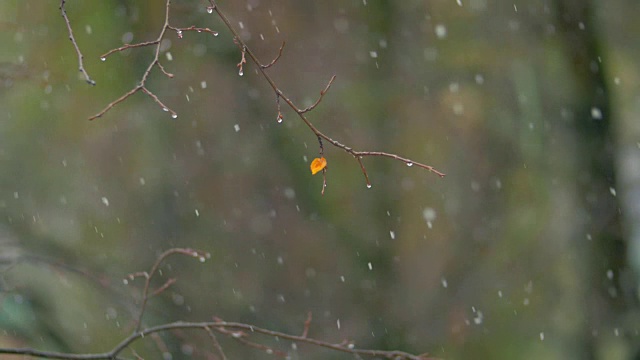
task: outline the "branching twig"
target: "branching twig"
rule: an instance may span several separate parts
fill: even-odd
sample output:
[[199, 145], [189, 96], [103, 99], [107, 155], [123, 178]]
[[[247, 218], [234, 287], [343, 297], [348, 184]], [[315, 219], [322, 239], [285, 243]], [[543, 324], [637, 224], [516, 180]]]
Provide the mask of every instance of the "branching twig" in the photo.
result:
[[[264, 66], [255, 54], [242, 39], [239, 34], [219, 7], [216, 0], [208, 0], [210, 5], [206, 10], [210, 13], [215, 12], [229, 30], [233, 36], [235, 41], [242, 51], [242, 60], [245, 60], [245, 52], [257, 67], [260, 73], [276, 94], [278, 101], [281, 97], [285, 102], [301, 119], [307, 126], [317, 137], [327, 141], [334, 146], [352, 155], [358, 162], [365, 178], [367, 187], [370, 188], [371, 184], [365, 167], [362, 161], [363, 157], [375, 156], [386, 157], [394, 159], [403, 162], [409, 166], [415, 165], [425, 169], [441, 177], [446, 175], [433, 167], [419, 162], [390, 153], [375, 151], [358, 151], [333, 139], [319, 130], [306, 116], [305, 113], [315, 108], [320, 102], [335, 78], [335, 74], [331, 79], [326, 88], [322, 91], [320, 96], [316, 103], [305, 109], [300, 108], [288, 97], [283, 92], [277, 85], [271, 76], [265, 71], [268, 67], [272, 66], [275, 61]], [[325, 187], [326, 181], [323, 181], [323, 191]], [[277, 120], [281, 119], [280, 112]]]
[[337, 76], [333, 75], [325, 88], [320, 93], [320, 95], [316, 102], [310, 106], [300, 111], [299, 113], [303, 114], [312, 110], [319, 104], [329, 89], [336, 77]]
[[[283, 122], [283, 116], [280, 107], [280, 98], [293, 110], [320, 141], [324, 140], [353, 156], [358, 163], [366, 181], [366, 186], [370, 189], [371, 183], [362, 159], [366, 157], [387, 157], [404, 163], [408, 166], [415, 165], [443, 177], [446, 175], [431, 166], [391, 153], [376, 151], [359, 151], [337, 141], [322, 132], [307, 118], [306, 114], [316, 108], [330, 88], [337, 76], [333, 75], [327, 85], [321, 92], [316, 102], [304, 109], [297, 106], [290, 98], [286, 96], [266, 70], [277, 63], [281, 56], [285, 45], [283, 41], [276, 58], [267, 64], [263, 64], [243, 40], [238, 32], [231, 24], [227, 17], [218, 6], [216, 0], [207, 0], [210, 5], [207, 9], [208, 14], [215, 12], [232, 34], [234, 43], [238, 46], [241, 53], [241, 58], [237, 65], [239, 76], [244, 75], [244, 66], [247, 62], [247, 56], [256, 65], [259, 72], [267, 82], [276, 94], [276, 103], [278, 108], [277, 123]], [[166, 71], [159, 61], [161, 44], [167, 30], [175, 31], [180, 39], [184, 31], [206, 32], [218, 36], [217, 32], [207, 28], [202, 28], [194, 26], [182, 28], [169, 25], [171, 0], [166, 0], [165, 7], [165, 22], [156, 40], [133, 44], [128, 44], [111, 50], [101, 56], [103, 62], [111, 54], [138, 47], [155, 46], [155, 55], [145, 71], [138, 85], [114, 101], [110, 103], [100, 112], [89, 118], [91, 120], [102, 116], [116, 105], [122, 102], [140, 90], [150, 97], [165, 111], [169, 112], [173, 118], [177, 118], [177, 114], [160, 100], [157, 96], [146, 87], [146, 81], [152, 69], [156, 66], [167, 76], [172, 78], [173, 74]], [[64, 0], [61, 6], [72, 40], [81, 60], [81, 55], [73, 38], [70, 26], [64, 10]], [[323, 180], [322, 195], [326, 187], [326, 170], [323, 168]]]
[[135, 273], [128, 275], [128, 278], [132, 280], [138, 277], [144, 277], [145, 279], [140, 309], [134, 333], [138, 333], [142, 325], [142, 320], [148, 300], [152, 297], [157, 295], [163, 291], [176, 281], [171, 279], [158, 289], [150, 293], [150, 283], [163, 261], [168, 257], [175, 254], [181, 254], [198, 258], [202, 261], [209, 257], [209, 254], [195, 250], [186, 248], [173, 248], [161, 254], [151, 268], [150, 272]]
[[260, 66], [264, 69], [266, 69], [274, 65], [280, 58], [282, 54], [283, 49], [285, 45], [285, 44], [284, 40], [279, 50], [278, 56], [268, 64], [266, 65], [262, 65]]
[[[352, 342], [345, 340], [339, 343], [335, 343], [309, 338], [308, 334], [311, 322], [311, 312], [305, 321], [302, 335], [293, 335], [267, 329], [244, 323], [234, 322], [227, 322], [217, 318], [207, 322], [184, 322], [180, 321], [144, 328], [140, 327], [148, 299], [159, 294], [175, 282], [172, 278], [155, 291], [150, 292], [150, 284], [165, 259], [173, 254], [182, 254], [198, 258], [203, 261], [210, 256], [206, 253], [188, 248], [173, 248], [161, 254], [148, 272], [138, 272], [128, 275], [127, 279], [132, 280], [138, 277], [145, 278], [142, 300], [135, 330], [127, 337], [122, 340], [107, 352], [81, 354], [47, 351], [29, 348], [0, 348], [0, 354], [5, 354], [29, 356], [38, 358], [72, 360], [117, 360], [124, 359], [121, 354], [135, 342], [150, 337], [156, 341], [163, 352], [168, 351], [168, 347], [158, 335], [163, 332], [192, 329], [205, 331], [211, 339], [218, 353], [223, 360], [227, 358], [221, 345], [215, 336], [214, 331], [236, 340], [245, 345], [258, 349], [267, 353], [287, 357], [287, 353], [256, 341], [250, 338], [260, 335], [329, 349], [350, 354], [354, 356], [364, 356], [398, 360], [422, 360], [433, 359], [425, 355], [415, 355], [400, 351], [390, 351], [359, 349], [354, 346]], [[137, 358], [141, 357], [134, 353]]]
[[64, 19], [69, 35], [69, 39], [72, 43], [78, 56], [79, 70], [83, 75], [87, 83], [91, 85], [96, 85], [95, 81], [91, 79], [84, 67], [83, 61], [84, 57], [80, 50], [78, 45], [75, 39], [71, 25], [65, 9], [66, 0], [61, 0], [59, 8]]
[[218, 36], [218, 32], [212, 30], [208, 28], [200, 28], [192, 25], [191, 27], [183, 28], [179, 28], [168, 25], [168, 28], [172, 30], [176, 31], [178, 38], [183, 38], [183, 34], [182, 33], [186, 31], [194, 31], [199, 33], [206, 32], [211, 34], [214, 36]]
[[158, 66], [161, 72], [172, 79], [174, 75], [168, 72], [162, 65], [159, 60], [161, 45], [166, 33], [168, 29], [175, 31], [180, 39], [182, 36], [182, 32], [186, 31], [207, 32], [217, 37], [218, 33], [208, 28], [201, 28], [193, 26], [185, 28], [174, 27], [169, 24], [171, 0], [166, 0], [165, 7], [165, 20], [161, 30], [156, 40], [133, 44], [126, 44], [120, 47], [111, 50], [101, 56], [101, 61], [106, 61], [107, 57], [115, 53], [134, 48], [150, 46], [155, 46], [154, 57], [147, 67], [141, 79], [137, 85], [129, 91], [114, 101], [110, 103], [102, 110], [88, 119], [93, 120], [102, 116], [116, 105], [122, 102], [137, 92], [141, 91], [150, 97], [165, 111], [169, 112], [172, 118], [177, 118], [177, 113], [166, 105], [152, 92], [146, 86], [146, 81], [149, 75], [155, 66]]
[[205, 331], [207, 332], [209, 336], [212, 340], [214, 346], [223, 360], [227, 360], [227, 358], [222, 348], [215, 335], [211, 329], [210, 327], [205, 327]]
[[[208, 331], [207, 329], [215, 330], [237, 339], [246, 336], [247, 332], [265, 335], [267, 336], [320, 347], [349, 354], [399, 360], [423, 360], [434, 359], [425, 354], [417, 355], [395, 350], [391, 351], [362, 349], [356, 348], [349, 340], [341, 343], [332, 343], [311, 338], [270, 330], [244, 323], [220, 321], [204, 322], [183, 322], [179, 321], [151, 327], [135, 332], [123, 340], [111, 350], [105, 353], [77, 354], [43, 351], [27, 348], [0, 348], [0, 354], [12, 354], [27, 355], [41, 358], [56, 359], [85, 360], [110, 360], [119, 357], [121, 353], [135, 342], [156, 333], [179, 329], [191, 329]], [[230, 329], [242, 331], [243, 336], [237, 336], [238, 332], [231, 332]]]
[[[246, 332], [238, 331], [234, 331], [228, 330], [222, 326], [220, 327], [215, 327], [214, 329], [219, 332], [223, 334], [227, 335], [246, 346], [254, 348], [270, 354], [274, 354], [283, 358], [285, 358], [287, 354], [281, 351], [269, 346], [251, 341], [247, 339], [249, 336]], [[220, 319], [213, 319], [219, 322], [224, 322]]]

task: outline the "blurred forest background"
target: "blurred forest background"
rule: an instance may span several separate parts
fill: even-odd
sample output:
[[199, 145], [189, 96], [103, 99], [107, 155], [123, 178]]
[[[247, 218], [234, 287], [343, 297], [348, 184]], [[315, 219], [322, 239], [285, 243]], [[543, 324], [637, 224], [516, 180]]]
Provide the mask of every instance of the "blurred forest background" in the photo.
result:
[[[273, 60], [283, 39], [287, 44], [277, 65], [268, 70], [283, 91], [302, 107], [312, 104], [333, 74], [338, 77], [323, 102], [308, 116], [322, 132], [358, 150], [389, 151], [430, 165], [448, 174], [442, 179], [424, 170], [385, 158], [364, 158], [373, 186], [368, 190], [357, 162], [341, 150], [324, 145], [329, 165], [327, 193], [320, 195], [322, 178], [309, 173], [309, 163], [318, 153], [317, 139], [294, 114], [283, 107], [284, 122], [278, 125], [274, 92], [249, 63], [240, 78], [236, 67], [241, 55], [220, 20], [199, 1], [174, 0], [171, 24], [182, 27], [194, 25], [220, 31], [218, 38], [202, 33], [168, 34], [160, 60], [173, 79], [155, 69], [146, 85], [179, 115], [175, 120], [140, 92], [92, 122], [85, 120], [137, 84], [153, 55], [151, 48], [132, 49], [101, 62], [100, 55], [120, 45], [156, 39], [164, 20], [164, 1], [68, 1], [67, 10], [88, 71], [98, 85], [92, 88], [78, 76], [77, 58], [55, 0], [0, 1], [0, 264], [2, 268], [0, 324], [2, 347], [28, 346], [59, 351], [104, 352], [129, 333], [141, 282], [125, 285], [121, 280], [129, 273], [148, 269], [160, 252], [172, 247], [191, 247], [211, 252], [211, 260], [203, 264], [188, 258], [172, 258], [162, 272], [179, 280], [168, 292], [150, 302], [146, 325], [176, 320], [207, 321], [213, 316], [299, 334], [309, 310], [315, 314], [309, 336], [336, 342], [352, 338], [358, 347], [425, 352], [446, 359], [640, 359], [640, 121], [640, 26], [638, 1], [357, 0], [339, 1], [263, 0], [221, 1], [220, 6], [263, 62]], [[206, 334], [164, 334], [165, 359], [206, 358], [213, 350]], [[284, 342], [280, 345], [299, 359], [345, 359], [351, 356], [299, 345], [297, 352]], [[269, 358], [273, 357], [221, 338], [230, 358]], [[161, 356], [156, 341], [146, 340], [133, 347], [145, 359]]]

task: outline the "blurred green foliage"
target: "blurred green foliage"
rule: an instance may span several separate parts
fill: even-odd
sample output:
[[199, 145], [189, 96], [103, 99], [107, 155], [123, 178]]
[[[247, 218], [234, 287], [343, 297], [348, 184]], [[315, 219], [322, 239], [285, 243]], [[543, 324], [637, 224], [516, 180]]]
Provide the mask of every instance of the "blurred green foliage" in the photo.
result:
[[[237, 75], [238, 50], [222, 23], [199, 2], [173, 1], [171, 23], [175, 26], [203, 26], [219, 31], [221, 36], [185, 32], [182, 40], [170, 32], [160, 58], [173, 80], [154, 69], [147, 86], [179, 115], [174, 121], [143, 93], [137, 93], [92, 123], [85, 120], [137, 84], [153, 55], [151, 48], [130, 49], [100, 62], [100, 55], [117, 46], [155, 39], [162, 25], [165, 5], [156, 1], [68, 1], [67, 10], [88, 71], [98, 86], [90, 87], [79, 77], [77, 59], [55, 1], [22, 0], [0, 2], [0, 226], [3, 269], [0, 321], [3, 346], [29, 346], [60, 351], [102, 352], [132, 331], [141, 282], [121, 283], [128, 273], [147, 270], [160, 252], [172, 247], [194, 247], [213, 254], [205, 265], [188, 258], [172, 258], [163, 269], [163, 277], [177, 277], [178, 283], [150, 303], [145, 325], [177, 320], [205, 321], [215, 316], [299, 334], [309, 310], [315, 315], [309, 336], [337, 342], [350, 338], [360, 347], [428, 353], [446, 359], [631, 359], [638, 356], [638, 283], [640, 235], [635, 194], [639, 181], [637, 102], [639, 71], [637, 5], [632, 0], [602, 3], [574, 0], [500, 2], [492, 0], [430, 1], [255, 1], [220, 3], [242, 36], [265, 63], [271, 61], [284, 39], [287, 43], [281, 60], [268, 70], [283, 91], [303, 108], [313, 103], [333, 73], [338, 79], [310, 118], [322, 132], [356, 149], [387, 151], [427, 163], [448, 174], [445, 179], [385, 158], [364, 158], [373, 187], [368, 190], [356, 160], [325, 143], [328, 187], [321, 197], [322, 176], [309, 174], [309, 163], [318, 153], [317, 140], [292, 111], [283, 107], [284, 123], [277, 124], [275, 94], [249, 63], [242, 78]], [[210, 358], [214, 352], [206, 334], [166, 333], [159, 339], [139, 342], [132, 348], [146, 358], [157, 358], [164, 342], [174, 359]], [[292, 356], [302, 359], [339, 359], [346, 355], [301, 346]], [[258, 351], [221, 339], [231, 358], [269, 358]]]

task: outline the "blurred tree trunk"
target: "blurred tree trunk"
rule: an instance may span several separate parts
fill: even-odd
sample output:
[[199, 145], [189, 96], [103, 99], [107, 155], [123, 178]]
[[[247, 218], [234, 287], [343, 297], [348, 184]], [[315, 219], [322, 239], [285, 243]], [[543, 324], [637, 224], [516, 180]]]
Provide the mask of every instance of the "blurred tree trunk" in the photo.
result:
[[558, 30], [565, 47], [566, 56], [571, 62], [576, 92], [573, 105], [574, 123], [578, 138], [577, 143], [580, 159], [577, 189], [582, 197], [583, 216], [580, 216], [585, 233], [577, 236], [576, 241], [583, 241], [584, 237], [593, 241], [591, 246], [588, 272], [585, 276], [586, 283], [599, 284], [592, 287], [584, 300], [588, 305], [587, 324], [582, 335], [585, 348], [584, 358], [596, 358], [596, 349], [594, 334], [615, 326], [605, 321], [616, 320], [615, 314], [623, 310], [625, 305], [617, 281], [620, 271], [626, 268], [625, 254], [626, 246], [621, 231], [620, 204], [616, 196], [615, 143], [612, 122], [611, 102], [604, 71], [606, 62], [603, 58], [597, 34], [598, 29], [593, 17], [592, 2], [581, 0], [557, 0], [556, 5]]

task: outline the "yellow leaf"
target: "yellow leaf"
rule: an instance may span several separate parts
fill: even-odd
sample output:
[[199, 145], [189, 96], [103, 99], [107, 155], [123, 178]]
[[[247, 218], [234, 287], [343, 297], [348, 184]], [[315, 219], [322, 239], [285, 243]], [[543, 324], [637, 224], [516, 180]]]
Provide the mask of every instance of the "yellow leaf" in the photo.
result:
[[327, 164], [326, 158], [322, 157], [320, 158], [315, 158], [312, 162], [310, 166], [310, 169], [313, 175], [314, 175], [325, 168], [326, 168]]

